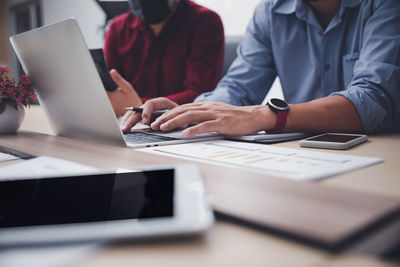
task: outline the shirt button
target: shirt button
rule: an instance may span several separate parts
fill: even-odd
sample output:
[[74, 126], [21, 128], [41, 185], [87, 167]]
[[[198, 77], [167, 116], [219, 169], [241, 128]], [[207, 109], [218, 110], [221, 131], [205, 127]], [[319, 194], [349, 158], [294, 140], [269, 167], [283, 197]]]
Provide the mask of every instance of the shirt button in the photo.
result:
[[326, 71], [330, 69], [330, 64], [325, 64], [324, 66], [324, 70], [326, 70]]

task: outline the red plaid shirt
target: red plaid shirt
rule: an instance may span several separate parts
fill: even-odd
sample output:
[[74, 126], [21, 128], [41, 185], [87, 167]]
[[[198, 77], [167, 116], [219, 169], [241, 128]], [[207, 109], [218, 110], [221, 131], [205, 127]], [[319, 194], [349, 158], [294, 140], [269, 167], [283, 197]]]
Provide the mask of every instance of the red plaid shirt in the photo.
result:
[[189, 0], [181, 0], [175, 12], [167, 21], [159, 36], [155, 36], [150, 28], [130, 12], [121, 15], [113, 20], [106, 35], [104, 51], [108, 66], [117, 70], [126, 80], [130, 82], [144, 101], [156, 97], [164, 96], [179, 104], [192, 102], [198, 95], [204, 92], [213, 90], [221, 76], [224, 53], [224, 34], [222, 22], [217, 14]]

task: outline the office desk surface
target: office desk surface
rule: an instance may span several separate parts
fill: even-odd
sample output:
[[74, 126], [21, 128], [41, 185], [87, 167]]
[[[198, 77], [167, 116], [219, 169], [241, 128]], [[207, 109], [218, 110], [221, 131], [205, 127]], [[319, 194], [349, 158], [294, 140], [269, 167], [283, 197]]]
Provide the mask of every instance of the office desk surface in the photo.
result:
[[[350, 254], [333, 254], [326, 251], [265, 232], [235, 224], [228, 221], [219, 221], [206, 233], [197, 237], [125, 242], [110, 245], [92, 257], [75, 266], [126, 266], [130, 265], [141, 266], [219, 266], [223, 265], [236, 266], [252, 266], [256, 265], [283, 266], [383, 266], [388, 264], [371, 256], [354, 252]], [[0, 137], [0, 144], [9, 145], [30, 153], [43, 154], [69, 159], [96, 166], [111, 167], [133, 167], [137, 165], [147, 165], [171, 163], [173, 159], [144, 154], [136, 155], [129, 149], [110, 148], [110, 154], [103, 153], [104, 148], [94, 146], [80, 141], [76, 142], [63, 138], [27, 133], [22, 131], [29, 130], [51, 134], [52, 132], [40, 108], [33, 107], [26, 113], [26, 118], [20, 133], [16, 136], [6, 136]], [[400, 184], [398, 174], [400, 169], [398, 155], [400, 147], [400, 135], [372, 136], [369, 142], [344, 152], [348, 154], [383, 157], [385, 163], [324, 180], [319, 183], [333, 188], [337, 187], [387, 197], [391, 199], [400, 200]], [[109, 155], [113, 154], [112, 149], [118, 149], [118, 166], [108, 160]], [[280, 145], [289, 147], [298, 148], [296, 141]], [[203, 172], [212, 172], [209, 168], [202, 167]], [[91, 157], [87, 156], [89, 152], [94, 155], [101, 155]], [[43, 142], [49, 143], [47, 147]], [[204, 174], [209, 177], [209, 173]]]
[[[391, 196], [400, 198], [400, 181], [399, 177], [400, 167], [400, 134], [386, 134], [384, 135], [370, 136], [368, 142], [345, 151], [321, 150], [331, 153], [345, 153], [351, 155], [378, 157], [384, 158], [385, 163], [371, 168], [364, 168], [329, 179], [326, 179], [320, 182], [321, 183], [334, 186], [387, 196]], [[26, 112], [26, 117], [21, 126], [20, 131], [30, 131], [47, 134], [54, 134], [42, 110], [39, 106], [31, 106]], [[296, 142], [287, 142], [278, 145], [291, 148], [300, 148]]]

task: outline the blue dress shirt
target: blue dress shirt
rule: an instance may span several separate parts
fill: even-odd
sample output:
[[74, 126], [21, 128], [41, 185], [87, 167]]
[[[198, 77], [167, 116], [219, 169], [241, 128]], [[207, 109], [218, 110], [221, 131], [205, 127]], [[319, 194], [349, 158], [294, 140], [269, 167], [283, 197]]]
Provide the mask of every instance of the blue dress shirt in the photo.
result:
[[279, 76], [287, 103], [300, 103], [335, 94], [344, 96], [354, 104], [360, 116], [365, 133], [370, 133], [383, 131], [400, 125], [400, 0], [342, 0], [339, 10], [325, 30], [320, 25], [310, 7], [301, 0], [264, 0], [258, 6], [248, 26], [243, 40], [237, 51], [238, 55], [225, 76], [214, 91], [200, 95], [195, 101], [216, 101], [239, 105], [251, 105], [260, 104], [266, 95], [275, 78]]

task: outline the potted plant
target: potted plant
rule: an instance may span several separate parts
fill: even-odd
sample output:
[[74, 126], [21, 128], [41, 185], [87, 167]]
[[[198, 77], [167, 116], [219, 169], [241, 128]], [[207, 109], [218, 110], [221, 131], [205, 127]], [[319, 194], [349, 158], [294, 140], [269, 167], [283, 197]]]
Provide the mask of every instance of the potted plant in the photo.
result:
[[36, 97], [31, 84], [27, 76], [25, 75], [21, 76], [17, 83], [12, 77], [11, 79], [8, 68], [4, 66], [0, 66], [0, 134], [15, 133], [21, 124], [23, 120], [25, 113], [24, 107], [27, 107], [36, 100]]

